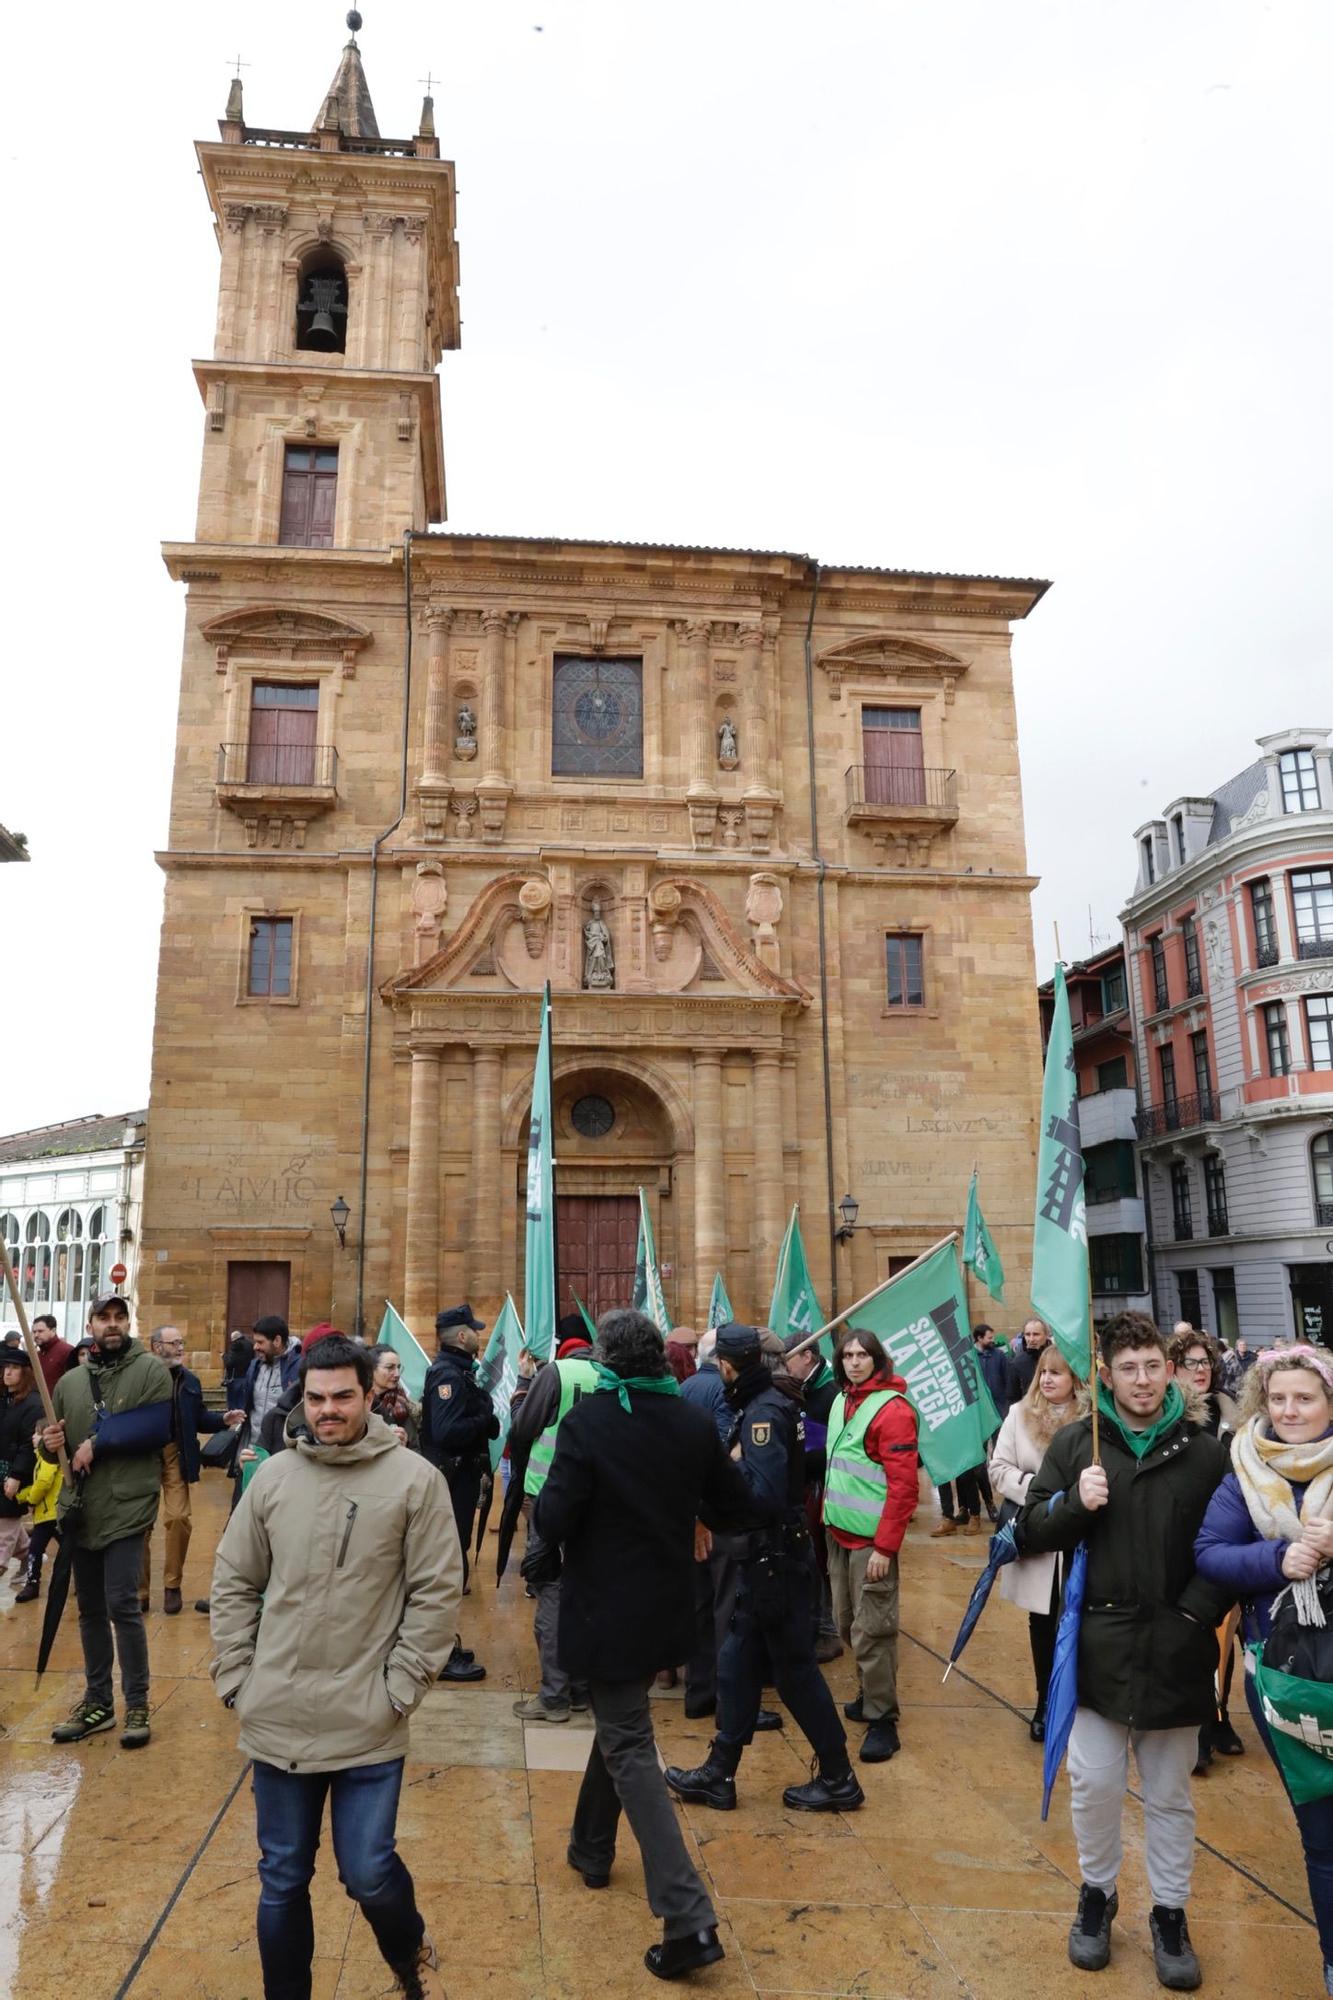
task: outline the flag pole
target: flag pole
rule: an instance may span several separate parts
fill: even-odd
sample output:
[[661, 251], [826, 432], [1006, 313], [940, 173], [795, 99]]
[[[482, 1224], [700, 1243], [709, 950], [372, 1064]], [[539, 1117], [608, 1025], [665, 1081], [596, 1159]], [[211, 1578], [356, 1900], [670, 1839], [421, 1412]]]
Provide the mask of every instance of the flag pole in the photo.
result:
[[944, 1247], [957, 1242], [959, 1232], [955, 1229], [925, 1250], [901, 1270], [879, 1284], [868, 1293], [797, 1344], [788, 1354], [799, 1353], [820, 1340], [833, 1329], [876, 1297], [926, 1262]]
[[557, 1185], [557, 1163], [555, 1147], [553, 1070], [553, 1019], [551, 1003], [551, 985], [548, 977], [544, 986], [544, 1003], [548, 1026], [547, 1045], [548, 1067], [548, 1104], [551, 1108], [552, 1129], [551, 1134], [551, 1224], [553, 1300], [552, 1343], [552, 1358], [558, 1346], [558, 1326], [560, 1315], [560, 1273]]

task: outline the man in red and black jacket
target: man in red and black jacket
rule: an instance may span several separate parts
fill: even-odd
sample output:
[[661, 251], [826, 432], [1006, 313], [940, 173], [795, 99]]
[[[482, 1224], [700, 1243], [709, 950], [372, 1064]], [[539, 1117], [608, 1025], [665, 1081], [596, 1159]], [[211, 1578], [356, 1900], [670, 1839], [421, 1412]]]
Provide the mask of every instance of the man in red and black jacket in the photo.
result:
[[888, 1761], [898, 1750], [897, 1644], [899, 1628], [898, 1553], [918, 1499], [917, 1418], [878, 1338], [867, 1330], [847, 1329], [839, 1338], [832, 1369], [840, 1391], [829, 1412], [824, 1510], [834, 1614], [841, 1636], [855, 1654], [861, 1691], [843, 1710], [849, 1719], [869, 1724], [859, 1757], [864, 1762]]

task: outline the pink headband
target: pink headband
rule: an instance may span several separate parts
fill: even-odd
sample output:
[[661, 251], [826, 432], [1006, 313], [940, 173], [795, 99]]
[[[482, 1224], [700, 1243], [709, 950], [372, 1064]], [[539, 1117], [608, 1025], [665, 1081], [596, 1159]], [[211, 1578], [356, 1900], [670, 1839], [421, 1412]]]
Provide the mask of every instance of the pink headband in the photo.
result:
[[1283, 1369], [1301, 1368], [1313, 1372], [1320, 1378], [1329, 1394], [1333, 1397], [1333, 1359], [1326, 1351], [1318, 1349], [1307, 1343], [1297, 1343], [1263, 1350], [1257, 1357], [1257, 1366], [1265, 1377]]

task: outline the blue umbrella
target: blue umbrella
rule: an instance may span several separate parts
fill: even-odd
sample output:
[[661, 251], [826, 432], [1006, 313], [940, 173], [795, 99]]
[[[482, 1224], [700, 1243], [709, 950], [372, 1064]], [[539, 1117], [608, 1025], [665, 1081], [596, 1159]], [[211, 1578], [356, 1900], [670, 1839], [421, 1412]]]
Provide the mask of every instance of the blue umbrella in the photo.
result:
[[1056, 1639], [1047, 1699], [1043, 1770], [1044, 1787], [1041, 1819], [1046, 1821], [1054, 1785], [1066, 1752], [1077, 1703], [1077, 1663], [1079, 1635], [1085, 1594], [1088, 1553], [1086, 1543], [1077, 1545], [1065, 1575], [1063, 1603]]
[[943, 1681], [947, 1681], [948, 1676], [970, 1638], [988, 1599], [999, 1569], [1020, 1557], [1012, 1522], [1006, 1522], [990, 1540], [987, 1562], [973, 1589], [950, 1654]]

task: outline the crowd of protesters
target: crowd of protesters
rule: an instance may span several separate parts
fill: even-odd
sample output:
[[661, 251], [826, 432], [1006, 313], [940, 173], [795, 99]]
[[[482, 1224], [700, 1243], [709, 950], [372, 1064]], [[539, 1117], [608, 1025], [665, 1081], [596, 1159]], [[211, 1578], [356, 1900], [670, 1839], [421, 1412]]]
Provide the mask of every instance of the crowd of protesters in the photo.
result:
[[[435, 1955], [394, 1839], [408, 1716], [432, 1684], [486, 1678], [458, 1629], [474, 1530], [489, 1508], [496, 1443], [507, 1520], [527, 1523], [522, 1573], [534, 1610], [540, 1685], [514, 1711], [527, 1724], [587, 1719], [593, 1742], [570, 1834], [568, 1861], [590, 1889], [610, 1881], [622, 1812], [639, 1846], [662, 1939], [645, 1957], [658, 1977], [679, 1978], [722, 1957], [715, 1910], [683, 1844], [670, 1798], [735, 1811], [742, 1754], [756, 1732], [785, 1722], [763, 1697], [773, 1687], [814, 1753], [810, 1782], [785, 1788], [788, 1811], [855, 1812], [865, 1799], [856, 1767], [888, 1763], [900, 1749], [897, 1673], [901, 1549], [920, 1500], [916, 1415], [887, 1352], [872, 1332], [844, 1326], [831, 1350], [733, 1322], [700, 1336], [626, 1310], [562, 1321], [549, 1363], [523, 1352], [507, 1413], [477, 1377], [480, 1322], [467, 1305], [442, 1310], [421, 1401], [405, 1391], [400, 1354], [317, 1325], [298, 1341], [277, 1317], [231, 1334], [223, 1363], [223, 1409], [211, 1409], [174, 1326], [135, 1341], [122, 1298], [95, 1300], [84, 1340], [71, 1347], [46, 1316], [33, 1329], [55, 1421], [46, 1420], [26, 1349], [0, 1348], [0, 1556], [17, 1565], [16, 1602], [37, 1600], [51, 1543], [68, 1538], [85, 1668], [85, 1690], [53, 1738], [67, 1744], [116, 1727], [113, 1673], [119, 1665], [126, 1749], [150, 1742], [147, 1612], [155, 1522], [163, 1519], [163, 1612], [180, 1613], [194, 1487], [207, 1458], [229, 1470], [233, 1503], [210, 1588], [215, 1680], [254, 1765], [261, 1887], [258, 1928], [266, 1995], [309, 1994], [314, 1939], [309, 1890], [326, 1799], [338, 1868], [404, 1994], [440, 1994]], [[1238, 1662], [1258, 1741], [1278, 1765], [1303, 1842], [1328, 1991], [1333, 1992], [1333, 1797], [1292, 1790], [1255, 1675], [1277, 1647], [1315, 1681], [1333, 1680], [1333, 1637], [1324, 1651], [1324, 1582], [1333, 1564], [1333, 1358], [1304, 1344], [1254, 1354], [1180, 1322], [1169, 1335], [1132, 1311], [1102, 1327], [1092, 1395], [1035, 1316], [1007, 1343], [986, 1323], [973, 1331], [978, 1371], [1000, 1420], [984, 1460], [939, 1488], [934, 1537], [980, 1533], [982, 1517], [1013, 1535], [1018, 1555], [998, 1572], [1000, 1595], [1026, 1613], [1035, 1693], [1027, 1732], [1043, 1743], [1065, 1582], [1076, 1549], [1087, 1560], [1067, 1773], [1081, 1880], [1067, 1955], [1085, 1973], [1107, 1965], [1120, 1906], [1121, 1822], [1132, 1754], [1143, 1804], [1151, 1950], [1161, 1985], [1189, 1991], [1203, 1979], [1187, 1920], [1194, 1847], [1193, 1778], [1245, 1748], [1228, 1711]], [[686, 1715], [716, 1718], [703, 1764], [662, 1768], [653, 1738], [649, 1688], [683, 1677]], [[840, 1715], [817, 1665], [851, 1650], [857, 1690]]]

